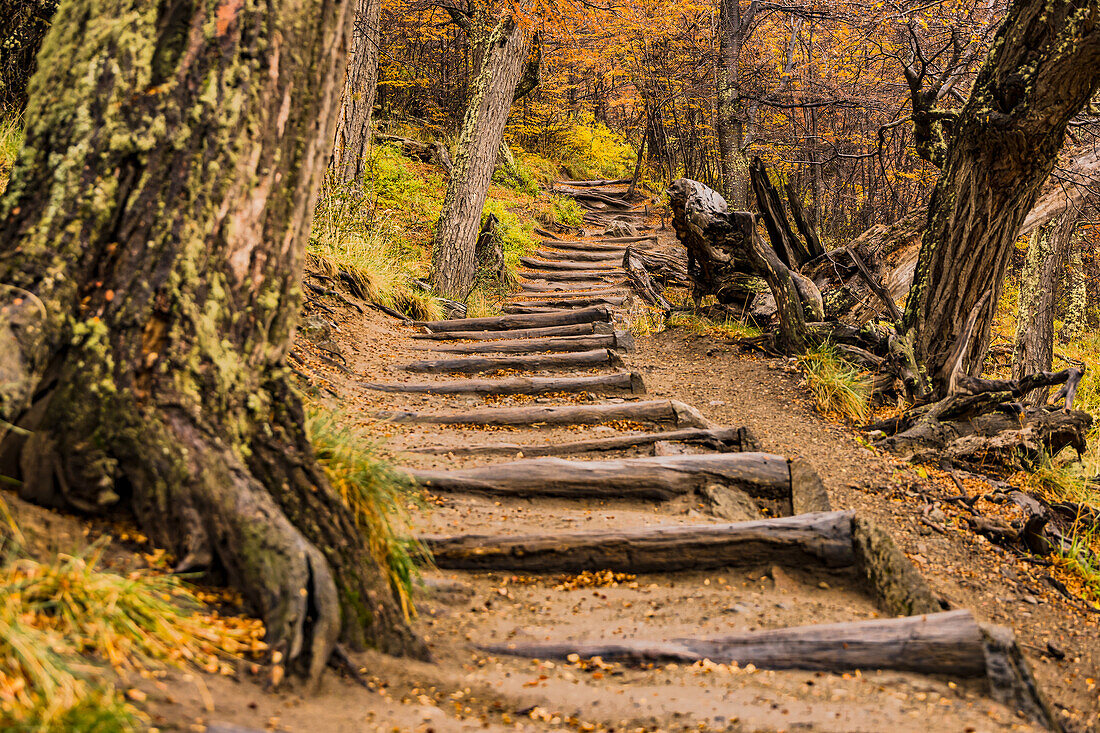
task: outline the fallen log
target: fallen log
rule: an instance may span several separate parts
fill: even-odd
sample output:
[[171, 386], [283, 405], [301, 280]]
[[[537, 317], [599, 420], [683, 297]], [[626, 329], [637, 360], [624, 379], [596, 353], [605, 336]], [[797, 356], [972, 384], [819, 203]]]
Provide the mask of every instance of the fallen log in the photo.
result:
[[617, 404], [544, 406], [536, 405], [512, 408], [497, 408], [445, 413], [420, 413], [405, 411], [379, 414], [377, 417], [398, 422], [508, 426], [546, 426], [596, 424], [618, 421], [644, 422], [661, 424], [666, 423], [685, 428], [711, 428], [712, 424], [694, 407], [675, 400], [652, 400]]
[[406, 371], [420, 373], [464, 373], [469, 374], [510, 369], [525, 371], [582, 369], [596, 367], [622, 367], [623, 360], [611, 350], [605, 348], [579, 352], [501, 356], [469, 357], [454, 359], [422, 360], [409, 363], [399, 367]]
[[553, 314], [524, 316], [503, 316], [432, 321], [417, 321], [413, 325], [424, 327], [435, 332], [482, 330], [509, 330], [551, 326], [570, 325], [600, 321], [609, 322], [613, 319], [610, 310], [605, 307], [594, 307], [583, 310]]
[[609, 281], [621, 280], [625, 275], [619, 267], [610, 269], [573, 271], [553, 271], [519, 270], [517, 274], [524, 278], [532, 280], [543, 279], [553, 279], [557, 281], [587, 281], [602, 279]]
[[379, 391], [401, 393], [450, 394], [485, 394], [502, 395], [592, 392], [600, 394], [617, 393], [644, 394], [645, 388], [641, 375], [635, 372], [618, 372], [613, 374], [577, 377], [528, 377], [493, 380], [458, 380], [447, 382], [425, 383], [382, 383], [360, 382], [359, 387]]
[[481, 331], [451, 331], [410, 334], [411, 338], [422, 340], [488, 340], [537, 338], [559, 336], [575, 336], [608, 333], [612, 331], [613, 327], [610, 323], [598, 322], [591, 322], [577, 324], [521, 329]]
[[854, 565], [851, 531], [854, 512], [836, 512], [724, 524], [656, 526], [638, 529], [548, 533], [539, 535], [426, 537], [420, 538], [440, 569], [575, 573], [596, 569], [630, 573], [653, 573], [778, 564], [796, 567], [842, 568]]
[[519, 314], [541, 314], [558, 312], [563, 310], [587, 307], [587, 305], [577, 305], [569, 303], [556, 303], [552, 305], [527, 305], [521, 302], [512, 302], [504, 305], [501, 309], [503, 313], [512, 315]]
[[519, 263], [530, 268], [541, 270], [588, 271], [606, 271], [618, 269], [618, 262], [614, 261], [607, 264], [586, 262], [550, 261], [532, 258], [533, 257], [520, 257]]
[[994, 698], [1023, 713], [1027, 718], [1052, 730], [1062, 730], [1043, 698], [1011, 631], [999, 626], [981, 626], [967, 609], [917, 616], [753, 631], [706, 639], [674, 639], [664, 642], [627, 639], [602, 641], [518, 642], [478, 646], [487, 653], [543, 659], [567, 659], [573, 655], [632, 665], [693, 662], [707, 660], [715, 663], [749, 665], [765, 669], [798, 669], [839, 673], [855, 670], [893, 670], [964, 678], [987, 677]]
[[633, 338], [628, 332], [617, 331], [611, 334], [546, 338], [515, 339], [474, 343], [414, 346], [415, 350], [426, 350], [449, 353], [514, 353], [537, 352], [563, 352], [586, 351], [599, 348], [615, 349], [623, 351], [631, 351], [635, 348]]
[[555, 188], [554, 193], [571, 196], [582, 206], [593, 205], [615, 210], [629, 210], [634, 207], [630, 202], [618, 197], [596, 191], [565, 188]]
[[533, 253], [536, 257], [552, 261], [581, 261], [604, 262], [613, 262], [618, 261], [621, 257], [620, 251], [613, 250], [599, 251], [559, 251], [540, 249]]
[[416, 482], [433, 491], [474, 493], [528, 497], [549, 496], [666, 500], [695, 492], [709, 484], [718, 484], [739, 489], [753, 497], [786, 504], [785, 515], [790, 513], [791, 477], [787, 460], [781, 456], [754, 452], [710, 455], [682, 455], [599, 461], [572, 461], [555, 458], [538, 458], [452, 471], [408, 471]]
[[758, 451], [759, 446], [747, 428], [715, 428], [711, 429], [689, 429], [584, 440], [555, 444], [526, 445], [522, 444], [496, 444], [461, 446], [431, 446], [412, 449], [405, 452], [419, 453], [461, 455], [521, 454], [525, 457], [549, 456], [601, 451], [621, 450], [652, 445], [658, 442], [669, 441], [699, 444], [720, 452]]

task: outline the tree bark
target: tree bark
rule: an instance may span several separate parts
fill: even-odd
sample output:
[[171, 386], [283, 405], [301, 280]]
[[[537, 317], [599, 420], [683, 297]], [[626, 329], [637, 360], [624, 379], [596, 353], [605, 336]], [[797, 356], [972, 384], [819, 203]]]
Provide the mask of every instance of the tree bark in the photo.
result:
[[975, 329], [963, 353], [962, 368], [970, 374], [979, 374], [988, 346], [993, 315], [1014, 241], [1057, 159], [1070, 118], [1082, 109], [1100, 85], [1100, 5], [1069, 0], [1014, 0], [957, 122], [939, 179], [933, 193], [914, 280], [906, 308], [904, 324], [911, 339], [914, 354], [934, 395], [945, 395], [955, 366], [948, 358], [961, 340], [970, 313], [977, 313]]
[[740, 94], [740, 79], [739, 68], [741, 49], [757, 11], [758, 3], [753, 0], [742, 15], [739, 0], [719, 0], [718, 34], [719, 48], [717, 71], [717, 93], [716, 102], [717, 135], [722, 181], [722, 194], [738, 210], [747, 210], [749, 202], [749, 166], [742, 150], [745, 123]]
[[284, 360], [300, 309], [300, 283], [311, 214], [332, 138], [350, 16], [347, 5], [333, 1], [205, 4], [70, 0], [45, 40], [27, 111], [27, 140], [15, 167], [0, 224], [0, 275], [11, 310], [0, 311], [0, 342], [6, 344], [8, 371], [0, 382], [0, 419], [33, 431], [26, 440], [12, 430], [0, 435], [0, 472], [21, 477], [23, 494], [38, 501], [96, 512], [128, 504], [153, 543], [171, 550], [183, 570], [223, 573], [264, 620], [269, 642], [295, 671], [319, 674], [338, 638], [357, 646], [372, 642], [387, 652], [427, 652], [407, 627], [353, 517], [326, 482], [304, 432], [301, 405], [288, 383]]
[[527, 58], [530, 34], [510, 14], [495, 27], [488, 41], [474, 91], [465, 115], [450, 180], [435, 234], [432, 257], [432, 285], [441, 295], [464, 301], [473, 285], [477, 267], [474, 250], [486, 197], [513, 97]]
[[[1014, 380], [1038, 372], [1050, 371], [1053, 363], [1054, 329], [1057, 283], [1064, 269], [1072, 236], [1076, 223], [1076, 217], [1068, 212], [1033, 232], [1020, 278], [1019, 303], [1012, 372]], [[1025, 400], [1035, 407], [1045, 403], [1049, 387], [1033, 390]]]
[[337, 124], [331, 168], [338, 180], [353, 181], [361, 178], [365, 170], [365, 160], [371, 141], [371, 119], [376, 90], [380, 47], [380, 18], [381, 0], [356, 0], [340, 112]]

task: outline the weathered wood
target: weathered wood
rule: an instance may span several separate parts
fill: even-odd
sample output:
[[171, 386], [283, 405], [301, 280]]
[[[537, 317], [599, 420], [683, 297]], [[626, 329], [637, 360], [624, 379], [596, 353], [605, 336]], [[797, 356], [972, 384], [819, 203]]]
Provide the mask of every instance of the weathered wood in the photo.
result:
[[575, 441], [565, 443], [532, 445], [511, 443], [462, 446], [432, 446], [411, 449], [406, 452], [460, 455], [522, 454], [526, 457], [561, 455], [600, 451], [622, 450], [652, 445], [659, 442], [670, 441], [699, 444], [720, 452], [753, 451], [759, 450], [755, 440], [746, 428], [715, 428], [711, 429], [690, 429]]
[[560, 270], [569, 271], [606, 271], [619, 269], [617, 262], [607, 264], [603, 263], [559, 261], [550, 261], [526, 257], [521, 257], [519, 261], [524, 266], [539, 270], [548, 271]]
[[785, 185], [788, 201], [796, 226], [803, 238], [810, 258], [817, 258], [825, 255], [825, 251], [820, 241], [819, 235], [806, 216], [799, 196], [792, 183], [789, 179]]
[[773, 249], [782, 263], [789, 268], [796, 271], [810, 258], [801, 241], [793, 234], [781, 200], [760, 158], [755, 157], [749, 169], [750, 182]]
[[962, 610], [921, 616], [764, 630], [707, 639], [677, 639], [662, 643], [632, 640], [581, 642], [514, 643], [481, 647], [488, 652], [546, 659], [563, 659], [572, 654], [587, 658], [598, 656], [605, 661], [632, 664], [674, 661], [690, 662], [706, 659], [716, 663], [753, 664], [759, 668], [782, 669], [802, 669], [841, 672], [857, 669], [889, 669], [964, 677], [977, 677], [985, 674], [984, 640], [980, 627], [969, 611]]
[[608, 281], [621, 280], [625, 275], [620, 268], [609, 268], [611, 269], [572, 271], [553, 271], [519, 270], [517, 274], [524, 278], [532, 280], [542, 279], [560, 281], [589, 281], [599, 279], [604, 279]]
[[712, 482], [741, 489], [753, 497], [787, 503], [789, 512], [790, 472], [786, 458], [776, 455], [751, 452], [726, 454], [663, 456], [601, 461], [572, 461], [555, 458], [538, 458], [452, 471], [410, 471], [410, 475], [424, 487], [437, 491], [471, 492], [492, 495], [590, 497], [666, 500], [691, 493]]
[[573, 405], [551, 406], [534, 405], [514, 408], [497, 408], [445, 413], [421, 413], [405, 411], [378, 414], [378, 418], [401, 422], [415, 422], [441, 424], [553, 426], [564, 425], [597, 424], [618, 421], [668, 423], [678, 427], [707, 429], [714, 426], [700, 412], [691, 406], [675, 400], [652, 400], [617, 404]]
[[609, 349], [604, 348], [578, 352], [481, 357], [469, 357], [454, 359], [424, 360], [408, 363], [400, 368], [406, 371], [421, 373], [465, 373], [469, 374], [510, 369], [525, 371], [566, 369], [567, 370], [606, 366], [617, 367], [622, 365], [622, 359]]
[[437, 394], [490, 394], [503, 395], [565, 393], [580, 392], [645, 394], [645, 388], [641, 376], [635, 372], [618, 372], [613, 374], [578, 377], [529, 377], [493, 380], [460, 380], [432, 383], [384, 383], [358, 382], [360, 387], [377, 391]]
[[629, 278], [634, 288], [647, 303], [667, 313], [671, 310], [672, 306], [663, 296], [661, 292], [650, 277], [648, 271], [632, 249], [628, 248], [623, 258], [623, 267]]
[[533, 253], [535, 257], [552, 261], [568, 261], [615, 262], [621, 258], [620, 250], [593, 251], [559, 251], [540, 249]]
[[518, 339], [471, 343], [413, 346], [414, 350], [426, 350], [449, 353], [515, 353], [538, 352], [563, 352], [586, 351], [599, 348], [615, 349], [623, 351], [632, 351], [634, 347], [633, 337], [627, 332], [617, 331], [612, 334], [542, 338]]
[[854, 565], [852, 542], [853, 512], [834, 512], [725, 524], [671, 525], [621, 530], [614, 529], [507, 536], [468, 535], [421, 538], [439, 569], [539, 572], [579, 572], [598, 569], [634, 573], [649, 573], [779, 564], [790, 566], [839, 568]]
[[510, 305], [532, 308], [577, 308], [597, 305], [614, 306], [621, 306], [625, 301], [625, 296], [609, 296], [582, 294], [577, 295], [570, 294], [555, 298], [545, 298], [545, 296], [538, 296], [543, 299], [523, 300], [513, 301]]
[[906, 617], [753, 631], [706, 639], [673, 639], [665, 642], [625, 639], [600, 641], [516, 642], [478, 646], [481, 650], [494, 654], [546, 659], [566, 659], [573, 655], [632, 665], [697, 662], [702, 660], [768, 669], [798, 669], [841, 673], [854, 670], [892, 670], [966, 678], [986, 677], [993, 697], [1020, 712], [1030, 720], [1054, 732], [1063, 730], [1042, 696], [1010, 629], [979, 624], [968, 609]]
[[518, 288], [524, 292], [533, 292], [550, 294], [580, 292], [591, 294], [595, 291], [601, 294], [609, 294], [622, 291], [623, 287], [627, 285], [627, 281], [616, 282], [607, 280], [563, 282], [541, 281], [521, 281]]
[[435, 332], [442, 332], [486, 330], [504, 330], [523, 329], [550, 326], [570, 325], [600, 321], [609, 322], [613, 319], [610, 310], [605, 307], [594, 307], [583, 310], [553, 314], [522, 316], [518, 315], [416, 322], [412, 325], [424, 327]]
[[504, 314], [541, 314], [559, 312], [563, 310], [588, 307], [587, 304], [557, 303], [550, 305], [527, 305], [521, 302], [512, 302], [504, 305], [501, 309]]
[[613, 329], [612, 324], [601, 322], [592, 322], [577, 324], [521, 329], [468, 331], [455, 331], [433, 332], [410, 334], [410, 338], [422, 340], [486, 340], [538, 338], [558, 336], [566, 337], [610, 333]]
[[633, 204], [621, 198], [596, 191], [586, 191], [577, 189], [559, 188], [555, 187], [552, 192], [570, 196], [576, 200], [579, 205], [593, 207], [599, 210], [615, 210], [628, 211], [633, 208]]
[[627, 185], [632, 181], [628, 178], [622, 179], [594, 180], [556, 180], [552, 182], [552, 187], [565, 186], [577, 188], [586, 187], [608, 187], [612, 186]]

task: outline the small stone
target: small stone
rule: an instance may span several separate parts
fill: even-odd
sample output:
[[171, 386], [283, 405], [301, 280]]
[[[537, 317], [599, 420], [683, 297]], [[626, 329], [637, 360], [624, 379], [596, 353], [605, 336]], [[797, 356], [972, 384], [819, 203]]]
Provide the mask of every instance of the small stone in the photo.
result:
[[724, 400], [712, 400], [708, 402], [708, 406], [723, 406], [727, 404]]
[[831, 586], [826, 582], [822, 581], [818, 583], [818, 587], [825, 590], [830, 589]]
[[1033, 605], [1038, 605], [1039, 603], [1038, 599], [1033, 596], [1034, 595], [1026, 594], [1022, 596], [1022, 600], [1027, 603]]
[[943, 511], [937, 507], [930, 511], [927, 516], [928, 520], [938, 525], [942, 525], [946, 523], [947, 517]]

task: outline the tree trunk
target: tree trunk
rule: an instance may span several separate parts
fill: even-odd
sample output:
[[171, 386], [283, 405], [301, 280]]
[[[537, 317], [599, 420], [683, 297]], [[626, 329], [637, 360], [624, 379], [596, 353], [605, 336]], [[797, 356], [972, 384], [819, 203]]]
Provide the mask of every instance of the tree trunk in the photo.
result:
[[719, 38], [719, 51], [717, 71], [717, 101], [716, 105], [717, 133], [722, 180], [722, 192], [724, 197], [735, 210], [747, 210], [749, 202], [749, 167], [742, 150], [744, 123], [740, 94], [739, 64], [742, 45], [757, 8], [757, 2], [751, 2], [746, 12], [742, 15], [739, 0], [719, 0], [718, 34]]
[[[1067, 124], [1087, 103], [1100, 84], [1100, 5], [1069, 0], [1014, 0], [954, 128], [955, 132], [931, 200], [928, 220], [904, 319], [916, 357], [934, 394], [944, 395], [957, 366], [971, 374], [979, 374], [989, 343], [992, 318], [1014, 242], [1061, 150]], [[961, 343], [970, 314], [978, 316], [968, 343]], [[959, 346], [962, 359], [957, 365], [948, 357]]]
[[514, 93], [527, 58], [529, 34], [511, 15], [497, 25], [488, 42], [480, 72], [463, 123], [452, 173], [437, 226], [432, 253], [432, 284], [440, 295], [464, 301], [473, 286], [477, 265], [474, 251], [484, 205]]
[[[1064, 269], [1072, 234], [1076, 224], [1076, 217], [1068, 213], [1033, 232], [1020, 280], [1019, 305], [1013, 360], [1013, 378], [1019, 379], [1029, 374], [1051, 370], [1053, 361], [1054, 329], [1057, 283]], [[1027, 402], [1035, 407], [1045, 402], [1049, 388], [1039, 388], [1028, 395]]]
[[27, 142], [15, 167], [0, 225], [0, 277], [10, 309], [0, 310], [0, 342], [8, 344], [0, 387], [0, 418], [32, 431], [27, 439], [11, 431], [0, 435], [0, 472], [19, 475], [25, 497], [93, 512], [128, 504], [152, 542], [173, 552], [180, 569], [224, 574], [263, 618], [271, 645], [295, 671], [319, 674], [338, 638], [354, 645], [374, 643], [387, 652], [426, 652], [407, 627], [354, 519], [325, 480], [304, 432], [302, 410], [283, 365], [300, 307], [299, 285], [312, 210], [331, 142], [350, 15], [346, 5], [328, 0], [261, 5], [70, 0], [45, 41], [28, 108]]
[[1087, 292], [1083, 258], [1080, 246], [1074, 246], [1071, 241], [1069, 261], [1064, 274], [1063, 288], [1066, 294], [1066, 311], [1062, 329], [1059, 335], [1062, 343], [1069, 343], [1080, 335], [1087, 326], [1086, 312], [1087, 306]]
[[351, 34], [340, 112], [337, 124], [331, 168], [335, 176], [342, 181], [358, 180], [365, 171], [365, 158], [371, 142], [371, 116], [376, 94], [380, 44], [380, 18], [381, 0], [356, 0], [353, 30]]

